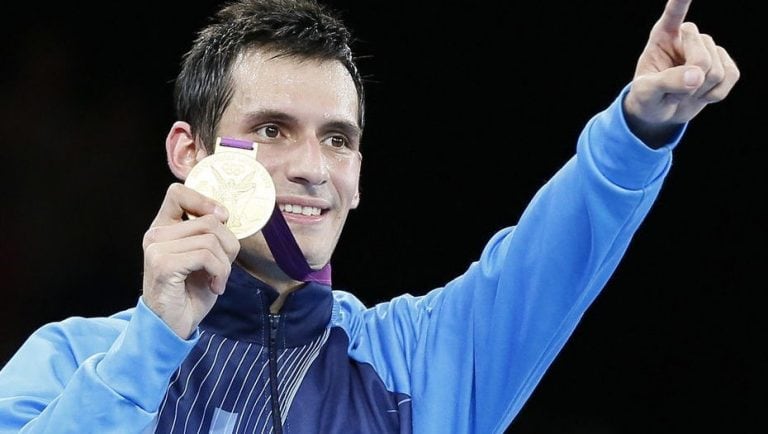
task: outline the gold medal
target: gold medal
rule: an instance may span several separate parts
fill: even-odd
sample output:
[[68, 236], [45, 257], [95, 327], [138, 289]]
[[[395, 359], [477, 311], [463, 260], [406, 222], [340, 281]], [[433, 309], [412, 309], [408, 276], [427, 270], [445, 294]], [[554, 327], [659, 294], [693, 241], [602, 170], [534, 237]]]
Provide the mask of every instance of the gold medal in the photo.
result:
[[[186, 179], [185, 185], [219, 202], [226, 207], [229, 212], [227, 227], [241, 240], [261, 230], [273, 213], [276, 193], [273, 181], [267, 170], [256, 159], [257, 143], [218, 137], [213, 153], [203, 159], [193, 167]], [[188, 214], [189, 219], [196, 217]]]

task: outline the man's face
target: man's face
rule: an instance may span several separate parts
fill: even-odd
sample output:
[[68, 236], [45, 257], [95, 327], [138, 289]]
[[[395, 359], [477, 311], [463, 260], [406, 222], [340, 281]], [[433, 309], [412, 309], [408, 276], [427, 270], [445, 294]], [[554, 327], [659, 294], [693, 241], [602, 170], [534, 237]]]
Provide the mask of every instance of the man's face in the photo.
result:
[[[329, 262], [349, 212], [359, 203], [358, 189], [362, 157], [359, 150], [361, 132], [358, 123], [358, 96], [352, 78], [341, 63], [333, 61], [302, 60], [291, 57], [271, 57], [274, 53], [252, 50], [235, 61], [232, 73], [233, 96], [221, 119], [218, 130], [218, 136], [255, 141], [258, 145], [257, 160], [271, 173], [276, 189], [276, 200], [289, 226], [311, 267], [317, 269]], [[260, 232], [241, 242], [240, 259], [244, 266], [255, 271], [273, 259]]]

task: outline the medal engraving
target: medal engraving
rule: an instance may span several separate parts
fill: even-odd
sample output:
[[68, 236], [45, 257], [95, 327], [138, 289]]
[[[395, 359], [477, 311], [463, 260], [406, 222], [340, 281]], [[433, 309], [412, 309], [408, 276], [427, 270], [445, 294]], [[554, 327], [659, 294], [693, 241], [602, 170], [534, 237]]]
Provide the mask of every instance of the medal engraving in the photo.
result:
[[268, 172], [255, 158], [255, 152], [232, 150], [220, 152], [217, 145], [217, 151], [200, 161], [190, 172], [185, 182], [187, 186], [223, 204], [228, 210], [230, 215], [226, 225], [240, 240], [256, 233], [267, 223], [274, 209], [275, 199], [275, 190], [273, 182]]

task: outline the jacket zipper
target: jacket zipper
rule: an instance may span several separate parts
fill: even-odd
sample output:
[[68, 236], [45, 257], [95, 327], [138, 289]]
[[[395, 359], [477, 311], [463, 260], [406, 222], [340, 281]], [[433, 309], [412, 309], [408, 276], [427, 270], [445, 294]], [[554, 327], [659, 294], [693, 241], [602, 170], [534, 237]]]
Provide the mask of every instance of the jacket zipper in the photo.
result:
[[282, 434], [282, 420], [279, 402], [278, 390], [277, 363], [277, 340], [280, 315], [269, 313], [270, 330], [269, 353], [269, 372], [270, 390], [272, 409], [274, 432], [276, 434]]

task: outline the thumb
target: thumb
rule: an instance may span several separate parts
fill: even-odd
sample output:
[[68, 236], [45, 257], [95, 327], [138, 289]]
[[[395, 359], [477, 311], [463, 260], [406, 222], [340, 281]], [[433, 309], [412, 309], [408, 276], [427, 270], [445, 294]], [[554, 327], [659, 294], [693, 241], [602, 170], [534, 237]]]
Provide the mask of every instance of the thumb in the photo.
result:
[[662, 71], [635, 76], [632, 86], [635, 96], [638, 100], [650, 103], [657, 103], [662, 101], [670, 95], [676, 95], [680, 97], [685, 97], [694, 94], [704, 82], [704, 73], [699, 67], [691, 65], [680, 65], [682, 66], [671, 67]]
[[704, 83], [705, 76], [704, 72], [698, 66], [688, 65], [680, 65], [682, 66], [672, 67], [658, 73], [656, 88], [659, 93], [664, 94], [674, 94], [689, 95], [695, 93], [698, 88]]
[[699, 88], [703, 83], [705, 79], [705, 75], [703, 71], [699, 67], [695, 66], [684, 66], [679, 68], [682, 69], [681, 76], [682, 74], [682, 82], [686, 89], [691, 90], [695, 90]]

